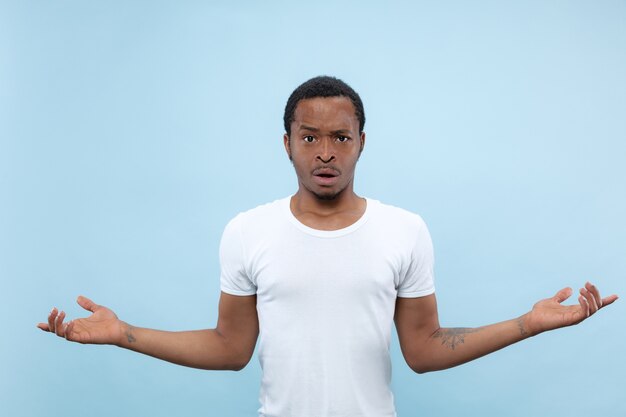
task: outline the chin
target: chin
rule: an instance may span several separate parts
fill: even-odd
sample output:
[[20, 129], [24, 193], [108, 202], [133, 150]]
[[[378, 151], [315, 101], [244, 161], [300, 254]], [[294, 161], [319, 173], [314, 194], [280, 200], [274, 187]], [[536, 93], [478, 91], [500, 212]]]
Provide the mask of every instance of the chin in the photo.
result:
[[301, 183], [300, 186], [311, 194], [317, 199], [323, 201], [332, 201], [340, 197], [346, 189], [347, 185], [342, 188], [337, 187], [337, 186], [330, 188], [319, 187], [313, 184], [307, 184]]
[[340, 193], [328, 193], [324, 194], [314, 193], [314, 194], [318, 199], [326, 201], [330, 201], [336, 199], [339, 194]]
[[310, 190], [311, 192], [317, 199], [325, 201], [331, 201], [341, 196], [341, 195], [345, 189], [345, 188], [338, 191], [334, 190]]

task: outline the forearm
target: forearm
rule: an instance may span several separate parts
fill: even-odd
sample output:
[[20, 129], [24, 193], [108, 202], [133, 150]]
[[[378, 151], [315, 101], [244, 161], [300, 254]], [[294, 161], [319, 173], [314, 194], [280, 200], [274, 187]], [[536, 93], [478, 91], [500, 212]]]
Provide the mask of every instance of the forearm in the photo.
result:
[[460, 365], [498, 350], [532, 336], [525, 325], [525, 315], [518, 318], [478, 328], [440, 328], [435, 331], [421, 344], [420, 351], [414, 353], [415, 360], [411, 367], [418, 373], [441, 370]]
[[122, 334], [118, 346], [183, 366], [211, 370], [241, 370], [246, 365], [240, 360], [241, 356], [216, 329], [210, 329], [191, 331], [171, 332], [135, 327], [123, 322], [121, 324]]

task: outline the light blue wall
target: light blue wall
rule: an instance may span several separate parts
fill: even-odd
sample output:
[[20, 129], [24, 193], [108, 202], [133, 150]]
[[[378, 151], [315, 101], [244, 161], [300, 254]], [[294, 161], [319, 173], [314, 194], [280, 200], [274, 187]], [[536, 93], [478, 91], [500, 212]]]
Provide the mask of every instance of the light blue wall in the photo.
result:
[[[593, 280], [604, 292], [626, 295], [624, 276], [626, 269], [626, 2], [618, 1], [343, 2], [169, 2], [7, 1], [0, 3], [0, 310], [5, 323], [0, 346], [0, 414], [4, 416], [254, 416], [261, 373], [256, 358], [243, 372], [206, 372], [179, 367], [119, 349], [69, 344], [34, 328], [54, 305], [67, 310], [71, 318], [84, 314], [74, 302], [76, 295], [86, 294], [136, 325], [176, 330], [215, 326], [219, 293], [217, 249], [222, 227], [237, 212], [292, 193], [297, 185], [282, 146], [282, 106], [292, 89], [311, 76], [330, 73], [346, 80], [361, 94], [366, 107], [368, 141], [357, 172], [357, 192], [421, 213], [429, 225], [436, 249], [437, 296], [443, 326], [476, 326], [515, 317], [561, 288]], [[414, 375], [405, 364], [393, 339], [394, 385], [399, 416], [625, 416], [625, 303], [621, 300], [580, 326], [546, 334], [458, 368], [434, 374]]]

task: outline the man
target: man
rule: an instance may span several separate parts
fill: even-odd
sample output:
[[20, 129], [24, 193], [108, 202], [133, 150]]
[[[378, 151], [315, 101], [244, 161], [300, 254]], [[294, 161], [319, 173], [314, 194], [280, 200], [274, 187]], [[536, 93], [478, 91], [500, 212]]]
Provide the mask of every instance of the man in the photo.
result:
[[433, 283], [433, 251], [427, 228], [419, 216], [374, 200], [358, 197], [353, 190], [355, 167], [365, 144], [363, 104], [357, 93], [340, 79], [318, 76], [297, 87], [286, 104], [284, 146], [297, 174], [299, 190], [292, 196], [237, 215], [225, 228], [220, 248], [221, 290], [217, 328], [179, 333], [137, 328], [120, 320], [111, 310], [80, 296], [77, 303], [94, 314], [64, 324], [65, 314], [53, 309], [46, 322], [37, 326], [74, 342], [112, 344], [186, 366], [206, 369], [241, 370], [250, 360], [260, 331], [259, 357], [263, 371], [260, 416], [374, 416], [396, 416], [390, 387], [391, 367], [389, 352], [391, 324], [395, 320], [403, 355], [410, 368], [419, 373], [451, 368], [545, 331], [576, 324], [615, 301], [616, 295], [603, 298], [590, 282], [581, 288], [577, 306], [560, 305], [573, 292], [568, 288], [534, 305], [531, 311], [513, 320], [478, 328], [440, 328]]

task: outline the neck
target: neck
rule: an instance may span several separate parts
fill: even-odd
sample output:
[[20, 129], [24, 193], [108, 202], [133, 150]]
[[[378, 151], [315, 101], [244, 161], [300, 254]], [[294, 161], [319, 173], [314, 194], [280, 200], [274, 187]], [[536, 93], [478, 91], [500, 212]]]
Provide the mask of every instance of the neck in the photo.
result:
[[292, 198], [290, 204], [290, 208], [294, 216], [302, 223], [315, 229], [324, 230], [334, 230], [346, 227], [357, 221], [364, 214], [366, 207], [366, 200], [354, 193], [352, 189], [346, 189], [338, 195], [333, 200], [325, 200], [319, 198], [307, 190], [303, 190], [302, 186]]
[[326, 199], [320, 198], [308, 190], [301, 186], [292, 198], [292, 207], [302, 212], [308, 212], [323, 215], [331, 215], [335, 213], [353, 210], [362, 204], [363, 199], [353, 192], [352, 187], [348, 187], [341, 192], [333, 199]]

